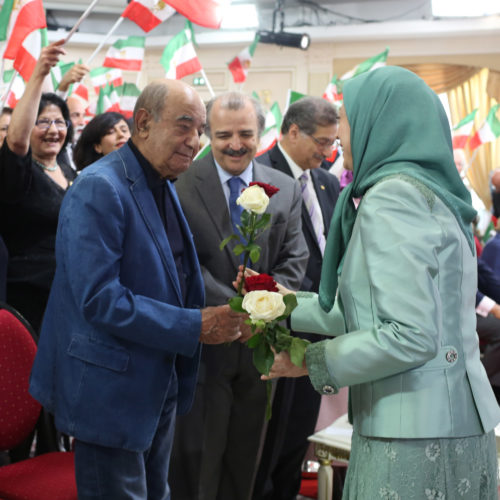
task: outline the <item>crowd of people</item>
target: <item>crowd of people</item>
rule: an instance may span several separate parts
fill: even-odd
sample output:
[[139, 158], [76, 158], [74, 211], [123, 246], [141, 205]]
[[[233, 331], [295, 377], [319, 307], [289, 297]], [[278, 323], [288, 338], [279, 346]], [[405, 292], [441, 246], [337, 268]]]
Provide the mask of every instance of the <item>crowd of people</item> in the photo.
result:
[[[290, 105], [284, 117], [279, 142], [261, 157], [256, 155], [266, 119], [260, 102], [240, 92], [225, 92], [204, 104], [194, 89], [181, 81], [163, 80], [149, 83], [138, 98], [131, 125], [120, 113], [102, 113], [85, 124], [85, 107], [79, 97], [42, 93], [44, 79], [65, 52], [60, 41], [43, 48], [26, 90], [13, 111], [5, 108], [0, 115], [0, 257], [0, 297], [26, 317], [37, 333], [38, 348], [30, 383], [30, 394], [44, 406], [53, 438], [36, 452], [58, 449], [61, 436], [73, 443], [78, 499], [221, 500], [294, 500], [299, 492], [303, 462], [318, 416], [321, 398], [349, 386], [349, 419], [353, 426], [351, 457], [343, 490], [336, 490], [335, 498], [370, 500], [374, 498], [429, 499], [446, 498], [497, 499], [497, 460], [494, 431], [500, 416], [500, 309], [499, 240], [496, 236], [484, 248], [475, 241], [473, 225], [478, 216], [453, 157], [448, 120], [437, 96], [418, 76], [399, 67], [384, 67], [353, 78], [345, 86], [341, 111], [322, 98], [306, 97]], [[302, 367], [295, 366], [286, 352], [276, 354], [268, 376], [259, 377], [246, 343], [252, 334], [245, 314], [233, 312], [227, 304], [240, 280], [262, 272], [274, 277], [281, 293], [295, 293], [299, 304], [290, 317], [293, 334], [310, 340]], [[268, 207], [270, 226], [259, 239], [260, 259], [244, 275], [232, 241], [221, 252], [219, 243], [234, 231], [242, 209], [235, 200], [254, 181], [279, 187]], [[344, 172], [340, 184], [326, 161], [341, 142]], [[273, 379], [273, 419], [265, 422], [266, 382]], [[59, 90], [82, 78], [89, 68], [77, 64]], [[203, 133], [210, 140], [211, 152], [195, 162]]]

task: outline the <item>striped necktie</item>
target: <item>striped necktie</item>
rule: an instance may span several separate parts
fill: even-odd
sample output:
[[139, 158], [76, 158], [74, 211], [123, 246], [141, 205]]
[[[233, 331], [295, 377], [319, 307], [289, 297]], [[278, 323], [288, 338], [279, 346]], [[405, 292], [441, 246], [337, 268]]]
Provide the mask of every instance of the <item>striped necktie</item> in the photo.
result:
[[307, 170], [298, 178], [301, 185], [302, 197], [310, 218], [322, 256], [324, 252], [326, 242], [323, 230], [323, 223], [319, 205], [314, 198], [309, 185], [309, 176]]

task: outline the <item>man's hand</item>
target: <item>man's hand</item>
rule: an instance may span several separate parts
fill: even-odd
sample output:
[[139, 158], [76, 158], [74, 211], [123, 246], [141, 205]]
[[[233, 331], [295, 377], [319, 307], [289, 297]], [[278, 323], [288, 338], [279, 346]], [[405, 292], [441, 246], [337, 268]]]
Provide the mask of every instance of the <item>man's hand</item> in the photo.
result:
[[250, 339], [254, 334], [252, 330], [250, 325], [244, 323], [245, 319], [247, 319], [249, 315], [244, 315], [242, 319], [241, 326], [240, 325], [241, 334], [242, 334], [239, 340], [242, 344], [243, 343]]
[[59, 84], [58, 89], [59, 91], [66, 92], [69, 88], [70, 84], [74, 83], [79, 82], [83, 79], [90, 70], [89, 66], [82, 64], [74, 64], [64, 75]]
[[241, 337], [241, 327], [246, 315], [232, 311], [229, 305], [222, 306], [202, 308], [202, 324], [200, 338], [200, 342], [206, 344], [219, 344], [233, 341]]
[[500, 305], [496, 304], [492, 308], [489, 313], [498, 319], [500, 319]]

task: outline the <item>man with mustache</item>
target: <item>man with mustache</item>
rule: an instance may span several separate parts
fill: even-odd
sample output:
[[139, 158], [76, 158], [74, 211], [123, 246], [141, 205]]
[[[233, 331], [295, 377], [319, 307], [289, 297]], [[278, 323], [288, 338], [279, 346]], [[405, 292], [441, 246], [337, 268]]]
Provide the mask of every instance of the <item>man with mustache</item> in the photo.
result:
[[[272, 214], [271, 225], [256, 242], [262, 247], [260, 259], [253, 267], [258, 272], [271, 274], [276, 280], [283, 279], [291, 289], [299, 289], [307, 264], [308, 252], [301, 226], [301, 196], [299, 184], [287, 175], [260, 164], [254, 159], [264, 125], [264, 114], [258, 102], [238, 92], [230, 92], [213, 99], [207, 104], [207, 126], [205, 131], [211, 141], [212, 153], [195, 162], [189, 170], [179, 177], [176, 186], [183, 209], [193, 234], [205, 284], [207, 305], [225, 304], [235, 293], [232, 283], [235, 278], [240, 260], [231, 250], [234, 244], [227, 245], [222, 252], [219, 248], [220, 241], [236, 231], [232, 225], [230, 209], [232, 197], [254, 181], [269, 183], [281, 190], [271, 198], [267, 212]], [[265, 416], [266, 388], [252, 362], [252, 351], [242, 343], [203, 349], [199, 379], [193, 408], [190, 414], [178, 419], [169, 479], [174, 500], [248, 500], [251, 496]], [[240, 339], [243, 343], [252, 334], [247, 326]]]

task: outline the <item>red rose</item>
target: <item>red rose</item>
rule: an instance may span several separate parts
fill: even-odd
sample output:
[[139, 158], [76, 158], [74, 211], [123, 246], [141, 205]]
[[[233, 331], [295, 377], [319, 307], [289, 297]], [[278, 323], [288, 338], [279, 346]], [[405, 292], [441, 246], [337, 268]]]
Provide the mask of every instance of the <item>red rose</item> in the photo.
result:
[[276, 285], [277, 285], [274, 279], [270, 276], [264, 273], [258, 275], [252, 276], [245, 278], [245, 288], [247, 292], [259, 290], [264, 290], [272, 292], [277, 292], [279, 291]]
[[266, 183], [258, 182], [250, 182], [249, 186], [256, 185], [257, 185], [264, 189], [266, 195], [270, 198], [280, 190], [276, 187]]

